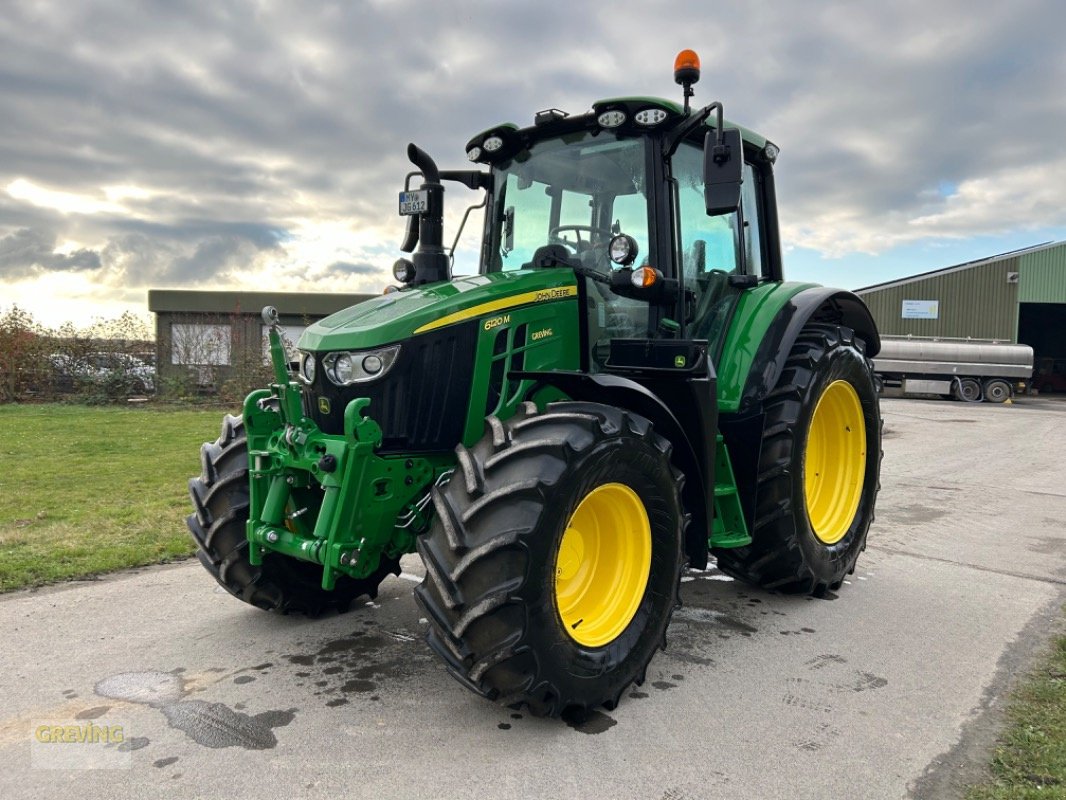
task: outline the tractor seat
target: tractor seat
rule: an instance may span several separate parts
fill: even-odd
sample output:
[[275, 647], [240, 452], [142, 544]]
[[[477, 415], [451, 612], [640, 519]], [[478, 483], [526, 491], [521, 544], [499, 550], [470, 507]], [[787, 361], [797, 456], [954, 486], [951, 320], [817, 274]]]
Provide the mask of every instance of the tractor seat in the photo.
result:
[[570, 252], [565, 246], [558, 244], [549, 244], [538, 247], [534, 252], [531, 261], [523, 265], [522, 269], [539, 268], [546, 268], [560, 266], [574, 266]]

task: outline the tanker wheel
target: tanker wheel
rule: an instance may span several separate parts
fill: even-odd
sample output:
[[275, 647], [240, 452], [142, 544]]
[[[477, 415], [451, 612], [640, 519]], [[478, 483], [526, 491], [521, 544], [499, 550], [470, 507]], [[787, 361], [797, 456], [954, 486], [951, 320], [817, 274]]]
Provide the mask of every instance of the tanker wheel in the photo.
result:
[[381, 581], [389, 574], [400, 574], [399, 561], [383, 556], [378, 569], [368, 578], [358, 580], [345, 576], [340, 577], [333, 592], [321, 589], [322, 567], [276, 554], [265, 555], [262, 566], [253, 566], [248, 559], [249, 542], [246, 537], [246, 523], [249, 517], [248, 465], [247, 441], [242, 418], [226, 415], [223, 420], [221, 435], [214, 443], [205, 443], [201, 449], [202, 474], [188, 482], [194, 510], [186, 522], [198, 546], [197, 557], [219, 584], [238, 599], [258, 607], [283, 613], [300, 612], [312, 617], [332, 608], [345, 612], [355, 598], [365, 594], [374, 599]]
[[984, 383], [983, 390], [983, 395], [986, 402], [997, 403], [1003, 403], [1011, 398], [1012, 393], [1010, 384], [1001, 379], [990, 379]]
[[553, 403], [541, 414], [529, 402], [505, 423], [490, 417], [487, 435], [470, 449], [457, 447], [458, 467], [448, 484], [434, 491], [435, 520], [418, 545], [427, 575], [415, 594], [430, 623], [427, 642], [459, 682], [478, 694], [510, 706], [526, 705], [533, 715], [580, 718], [601, 704], [612, 710], [629, 684], [643, 682], [649, 661], [665, 640], [665, 631], [678, 601], [685, 515], [679, 497], [684, 478], [670, 464], [671, 446], [644, 418], [599, 403]]
[[982, 391], [980, 382], [972, 378], [963, 378], [958, 380], [952, 388], [952, 396], [956, 399], [966, 402], [980, 402], [982, 398]]
[[851, 329], [823, 324], [807, 324], [790, 353], [777, 385], [764, 402], [765, 419], [760, 450], [752, 545], [741, 548], [714, 550], [720, 570], [768, 589], [819, 596], [838, 588], [847, 574], [853, 572], [873, 518], [881, 460], [881, 420], [871, 364]]

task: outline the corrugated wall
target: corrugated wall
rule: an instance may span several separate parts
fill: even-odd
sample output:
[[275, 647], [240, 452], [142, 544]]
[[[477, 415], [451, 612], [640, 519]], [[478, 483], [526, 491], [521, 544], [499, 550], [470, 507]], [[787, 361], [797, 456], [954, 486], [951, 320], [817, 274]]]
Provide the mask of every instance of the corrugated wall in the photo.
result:
[[1020, 274], [1019, 287], [1019, 302], [1054, 303], [1066, 303], [1066, 242], [1057, 246], [1022, 255], [1019, 259]]
[[[870, 308], [882, 334], [897, 335], [992, 338], [1015, 341], [1017, 329], [1019, 282], [1008, 283], [1008, 273], [1019, 272], [1019, 257], [1011, 257], [959, 270], [859, 293]], [[902, 319], [902, 300], [938, 300], [938, 319]]]

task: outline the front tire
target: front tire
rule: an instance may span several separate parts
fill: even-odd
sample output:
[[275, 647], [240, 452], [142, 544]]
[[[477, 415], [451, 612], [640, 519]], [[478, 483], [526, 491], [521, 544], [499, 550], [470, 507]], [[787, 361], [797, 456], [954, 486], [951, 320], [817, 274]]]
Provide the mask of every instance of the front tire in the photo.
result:
[[188, 482], [194, 510], [186, 522], [198, 546], [197, 556], [204, 567], [227, 592], [245, 602], [263, 609], [282, 613], [297, 612], [313, 617], [330, 608], [346, 611], [354, 599], [364, 594], [373, 599], [381, 582], [387, 575], [400, 573], [399, 562], [383, 555], [378, 569], [367, 578], [358, 580], [345, 576], [339, 577], [333, 592], [321, 588], [322, 568], [318, 565], [293, 559], [274, 553], [265, 555], [261, 566], [253, 566], [248, 559], [249, 543], [246, 537], [246, 524], [249, 518], [248, 463], [247, 439], [243, 419], [227, 414], [223, 420], [221, 434], [214, 443], [205, 443], [201, 449], [202, 474]]
[[434, 490], [435, 518], [429, 533], [417, 542], [427, 574], [415, 595], [430, 621], [428, 643], [455, 678], [474, 692], [508, 705], [526, 705], [535, 716], [582, 715], [602, 704], [612, 709], [630, 683], [643, 681], [649, 660], [665, 641], [665, 631], [678, 600], [685, 516], [680, 505], [681, 475], [670, 464], [671, 445], [645, 419], [606, 405], [567, 402], [552, 404], [541, 414], [530, 403], [505, 423], [490, 417], [488, 434], [472, 448], [457, 447], [459, 466], [446, 486]]
[[720, 570], [761, 587], [789, 593], [807, 593], [820, 596], [839, 587], [846, 575], [853, 572], [873, 518], [881, 463], [881, 421], [871, 362], [865, 357], [863, 345], [849, 328], [811, 323], [803, 329], [791, 351], [778, 382], [764, 403], [765, 416], [759, 461], [753, 540], [747, 547], [714, 550]]

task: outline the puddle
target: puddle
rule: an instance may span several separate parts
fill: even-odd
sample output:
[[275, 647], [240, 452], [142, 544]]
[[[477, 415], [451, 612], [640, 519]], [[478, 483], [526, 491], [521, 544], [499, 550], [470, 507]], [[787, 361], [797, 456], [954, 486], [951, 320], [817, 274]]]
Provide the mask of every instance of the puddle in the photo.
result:
[[599, 711], [594, 710], [581, 714], [563, 714], [563, 720], [570, 728], [586, 734], [600, 734], [615, 726], [618, 722], [612, 717]]
[[99, 681], [93, 689], [98, 696], [157, 707], [179, 701], [184, 695], [184, 681], [178, 675], [161, 672], [129, 672], [112, 676]]
[[[239, 747], [256, 750], [269, 749], [278, 745], [272, 729], [288, 725], [295, 717], [296, 709], [267, 711], [253, 716], [239, 712], [221, 703], [183, 699], [186, 693], [184, 680], [177, 673], [151, 672], [125, 672], [104, 679], [95, 684], [94, 691], [100, 696], [160, 709], [171, 727], [182, 731], [192, 740], [203, 746], [211, 748]], [[135, 738], [123, 743], [122, 750], [139, 750], [150, 743], [147, 738]], [[101, 706], [82, 712], [83, 718], [92, 719], [107, 713], [109, 706]], [[160, 759], [154, 766], [163, 766], [173, 763], [176, 759]], [[247, 680], [235, 679], [236, 684], [254, 680], [246, 675]], [[272, 665], [266, 664], [258, 668], [263, 669]]]
[[273, 728], [287, 726], [295, 718], [295, 709], [284, 711], [269, 711], [253, 716], [238, 712], [221, 703], [213, 703], [197, 700], [189, 700], [165, 706], [162, 710], [170, 726], [180, 730], [200, 745], [214, 749], [237, 747], [253, 750], [271, 749], [277, 745], [277, 740], [273, 732]]

